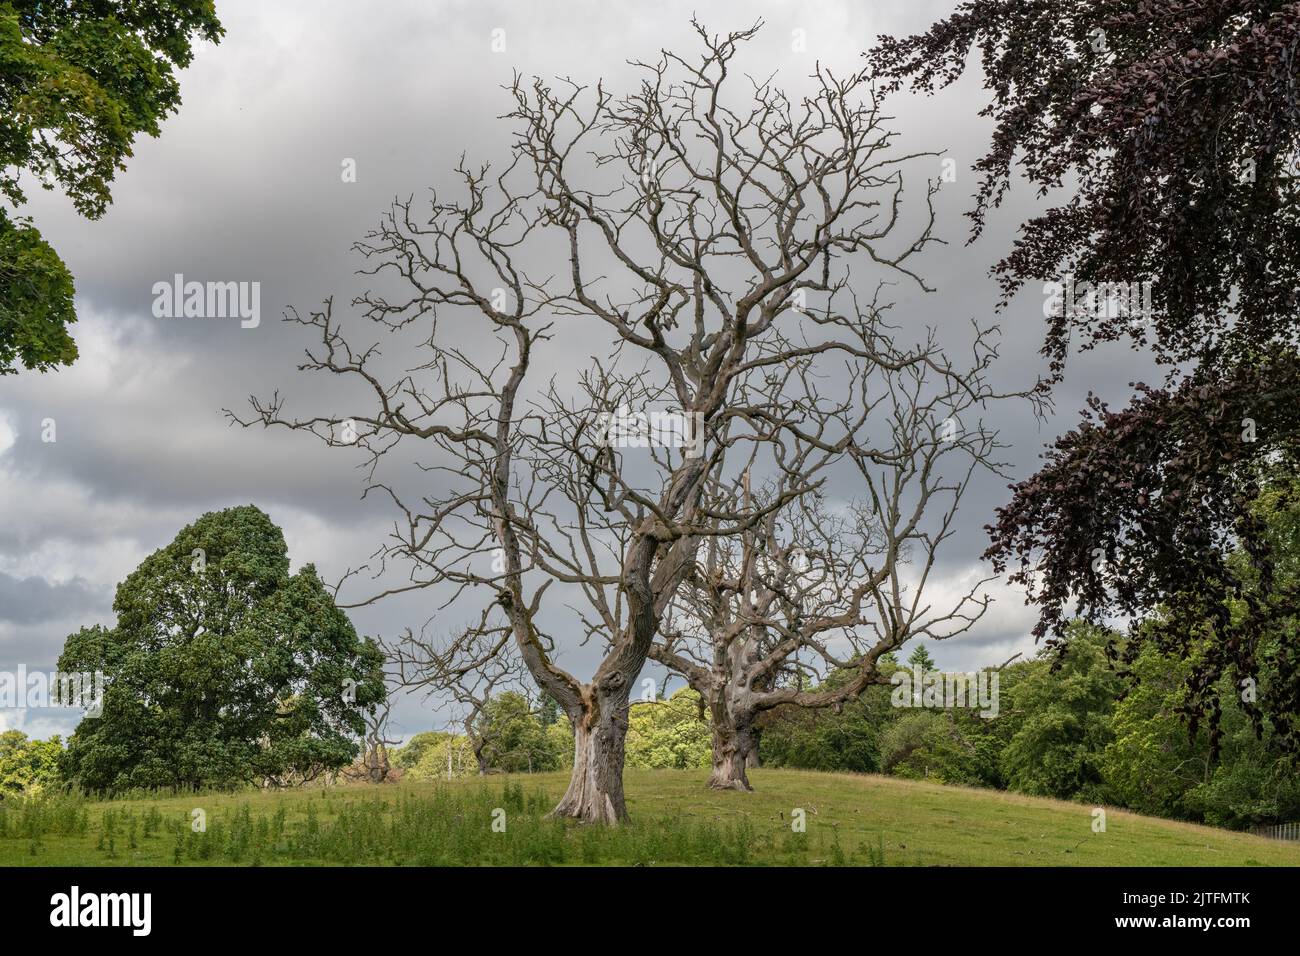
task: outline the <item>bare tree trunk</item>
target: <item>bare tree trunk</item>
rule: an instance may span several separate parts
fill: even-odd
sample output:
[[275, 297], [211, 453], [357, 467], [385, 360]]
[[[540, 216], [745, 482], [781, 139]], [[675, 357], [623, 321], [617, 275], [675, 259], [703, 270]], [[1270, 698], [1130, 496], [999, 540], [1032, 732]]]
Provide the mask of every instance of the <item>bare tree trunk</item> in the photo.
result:
[[748, 780], [745, 772], [746, 762], [746, 752], [735, 728], [715, 725], [713, 729], [713, 751], [712, 770], [707, 784], [711, 789], [749, 791], [753, 789]]
[[574, 760], [569, 787], [552, 814], [557, 817], [570, 817], [589, 823], [614, 824], [628, 819], [622, 780], [629, 707], [628, 691], [625, 686], [622, 691], [611, 695], [592, 695], [593, 699], [584, 700], [584, 709], [578, 717], [570, 716], [574, 729]]
[[488, 774], [490, 767], [490, 763], [486, 748], [487, 744], [486, 741], [481, 741], [472, 745], [473, 751], [477, 763], [479, 776], [484, 776]]
[[708, 784], [711, 789], [726, 790], [753, 791], [745, 772], [752, 754], [756, 764], [758, 742], [753, 724], [754, 714], [750, 711], [737, 709], [729, 705], [727, 691], [723, 689], [714, 694], [710, 706], [712, 730], [712, 769]]
[[760, 756], [761, 730], [756, 727], [751, 730], [751, 745], [745, 754], [745, 767], [749, 769], [761, 767]]

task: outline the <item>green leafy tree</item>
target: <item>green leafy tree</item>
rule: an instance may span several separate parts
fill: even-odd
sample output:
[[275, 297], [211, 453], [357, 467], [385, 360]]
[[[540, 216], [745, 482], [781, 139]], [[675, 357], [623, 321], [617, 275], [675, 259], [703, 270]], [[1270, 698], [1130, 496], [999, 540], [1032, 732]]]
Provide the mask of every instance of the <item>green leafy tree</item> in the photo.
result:
[[572, 731], [565, 715], [560, 714], [548, 725], [541, 721], [546, 711], [545, 700], [539, 713], [534, 715], [522, 694], [509, 692], [490, 699], [477, 719], [475, 732], [488, 735], [479, 739], [485, 764], [481, 769], [474, 749], [475, 741], [468, 735], [437, 731], [427, 731], [414, 735], [407, 744], [393, 753], [392, 762], [414, 780], [445, 779], [449, 769], [452, 776], [472, 776], [484, 771], [522, 772], [567, 769], [572, 764]]
[[431, 731], [415, 735], [410, 743], [397, 754], [394, 762], [413, 780], [426, 780], [444, 779], [449, 775], [458, 777], [475, 775], [480, 772], [468, 737], [443, 731]]
[[[0, 200], [16, 208], [27, 200], [22, 175], [34, 176], [45, 189], [61, 188], [83, 216], [100, 218], [111, 200], [110, 184], [129, 156], [137, 134], [159, 135], [159, 122], [180, 106], [179, 85], [173, 71], [190, 63], [196, 38], [217, 42], [223, 33], [212, 0], [0, 0]], [[17, 217], [0, 204], [0, 375], [15, 373], [15, 360], [29, 369], [44, 371], [74, 362], [78, 352], [66, 326], [75, 322], [73, 279], [63, 262], [27, 217]]]
[[1185, 793], [1205, 781], [1213, 768], [1208, 740], [1203, 728], [1192, 737], [1178, 715], [1186, 692], [1183, 685], [1191, 663], [1146, 647], [1129, 670], [1136, 683], [1116, 705], [1112, 719], [1113, 739], [1105, 748], [1102, 761], [1103, 777], [1121, 804], [1143, 813], [1170, 816], [1183, 815]]
[[635, 703], [630, 711], [625, 765], [635, 768], [696, 769], [710, 767], [712, 757], [711, 730], [702, 710], [700, 693], [683, 687], [666, 700]]
[[1205, 781], [1188, 791], [1182, 800], [1186, 815], [1195, 820], [1218, 826], [1245, 828], [1253, 825], [1292, 822], [1300, 818], [1300, 782], [1289, 752], [1281, 752], [1275, 732], [1266, 733], [1262, 739], [1256, 735], [1254, 727], [1239, 708], [1234, 707], [1225, 715], [1220, 757]]
[[557, 769], [568, 770], [572, 768], [574, 756], [574, 744], [573, 731], [567, 715], [559, 713], [554, 722], [545, 725], [545, 731], [548, 749], [555, 757]]
[[558, 702], [548, 694], [542, 693], [542, 698], [539, 710], [538, 717], [541, 723], [544, 727], [548, 727], [556, 723], [560, 716], [560, 712]]
[[883, 770], [895, 775], [915, 779], [936, 779], [946, 783], [977, 785], [986, 782], [978, 767], [979, 754], [974, 743], [967, 738], [951, 714], [942, 710], [917, 709], [904, 712], [882, 731], [880, 747]]
[[[798, 707], [781, 707], [772, 712], [762, 723], [763, 758], [767, 766], [847, 772], [869, 773], [880, 772], [880, 734], [898, 715], [890, 703], [890, 687], [877, 685], [869, 687], [855, 699], [848, 701], [839, 709], [814, 710]], [[834, 672], [825, 683], [832, 687], [850, 676]], [[893, 660], [884, 662], [882, 657], [881, 673], [887, 677], [897, 666]]]
[[409, 769], [417, 765], [426, 753], [440, 744], [442, 740], [450, 735], [444, 732], [432, 731], [425, 731], [412, 736], [410, 740], [403, 746], [394, 750], [392, 754], [392, 762], [394, 766], [403, 769]]
[[918, 643], [915, 648], [909, 656], [907, 662], [910, 667], [919, 667], [923, 673], [935, 670], [937, 666], [934, 660], [926, 648], [923, 644]]
[[295, 782], [351, 762], [365, 728], [363, 713], [385, 698], [381, 653], [372, 641], [360, 639], [309, 564], [292, 575], [283, 533], [262, 511], [250, 505], [207, 514], [181, 531], [171, 544], [148, 557], [116, 590], [117, 627], [86, 627], [68, 639], [58, 665], [65, 671], [103, 671], [105, 682], [102, 716], [84, 718], [69, 742], [61, 767], [66, 777], [91, 791], [113, 791], [128, 788], [224, 786], [246, 781]]
[[1076, 623], [1067, 629], [1068, 652], [1062, 659], [1055, 648], [1045, 646], [1014, 687], [1003, 693], [1003, 708], [1012, 710], [1018, 726], [1002, 754], [1003, 770], [1010, 788], [1032, 794], [1063, 798], [1103, 799], [1102, 753], [1113, 737], [1110, 714], [1125, 685], [1107, 657], [1106, 646], [1113, 635], [1099, 628]]
[[510, 773], [547, 771], [560, 768], [560, 759], [553, 746], [553, 739], [547, 732], [527, 698], [517, 691], [505, 691], [487, 702], [477, 720], [476, 736], [481, 740], [487, 765], [492, 769]]
[[1269, 724], [1259, 736], [1240, 702], [1240, 691], [1225, 679], [1218, 691], [1222, 706], [1219, 748], [1214, 754], [1205, 726], [1190, 736], [1180, 715], [1186, 704], [1185, 675], [1195, 663], [1146, 647], [1136, 661], [1132, 672], [1138, 683], [1116, 706], [1113, 718], [1114, 738], [1103, 753], [1102, 770], [1107, 785], [1122, 804], [1140, 812], [1236, 828], [1289, 821], [1300, 818], [1300, 782], [1293, 763]]
[[46, 741], [32, 740], [22, 731], [12, 729], [0, 733], [0, 797], [11, 795], [37, 796], [44, 789], [59, 782], [58, 763], [63, 747], [59, 736], [55, 736]]
[[[1014, 717], [1003, 712], [994, 717], [984, 717], [978, 709], [956, 708], [946, 710], [924, 709], [900, 709], [892, 720], [881, 727], [879, 748], [882, 770], [898, 776], [934, 779], [947, 783], [1005, 789], [1007, 784], [1002, 765], [1002, 756], [1016, 726]], [[1002, 683], [1012, 683], [1016, 674], [1004, 668], [1000, 675]]]

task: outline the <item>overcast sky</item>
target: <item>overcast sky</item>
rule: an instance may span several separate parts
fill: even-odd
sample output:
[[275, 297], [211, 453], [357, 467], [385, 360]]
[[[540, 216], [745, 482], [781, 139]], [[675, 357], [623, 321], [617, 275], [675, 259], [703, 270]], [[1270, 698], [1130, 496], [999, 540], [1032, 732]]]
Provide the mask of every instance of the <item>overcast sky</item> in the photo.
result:
[[[361, 501], [357, 461], [300, 435], [228, 428], [220, 412], [279, 387], [304, 409], [325, 386], [294, 372], [305, 341], [276, 319], [287, 305], [310, 307], [332, 293], [350, 300], [360, 262], [349, 250], [395, 197], [450, 183], [456, 158], [501, 159], [508, 138], [496, 117], [509, 107], [502, 87], [513, 71], [617, 84], [632, 77], [626, 59], [654, 57], [660, 47], [693, 48], [688, 22], [694, 6], [713, 31], [742, 28], [761, 16], [767, 25], [743, 56], [744, 67], [800, 91], [815, 60], [846, 74], [878, 34], [918, 32], [954, 5], [936, 0], [708, 3], [558, 2], [217, 2], [227, 33], [220, 45], [203, 44], [181, 79], [184, 104], [156, 138], [139, 141], [103, 220], [87, 223], [57, 194], [40, 194], [25, 208], [76, 276], [79, 321], [73, 330], [82, 357], [72, 369], [0, 379], [0, 670], [52, 668], [67, 635], [84, 624], [112, 623], [112, 590], [140, 561], [203, 512], [252, 501], [284, 528], [295, 567], [311, 560], [329, 581], [370, 556], [392, 521], [382, 501]], [[997, 381], [1023, 387], [1041, 372], [1042, 293], [1031, 289], [995, 318], [996, 287], [987, 275], [1035, 200], [1023, 187], [978, 243], [965, 245], [972, 165], [988, 140], [976, 75], [931, 99], [898, 98], [891, 106], [904, 149], [948, 150], [959, 176], [939, 197], [939, 235], [950, 241], [922, 264], [934, 294], [900, 288], [893, 318], [905, 324], [967, 327], [971, 318], [1000, 321], [1005, 337]], [[998, 421], [1018, 478], [1030, 473], [1045, 441], [1074, 419], [1089, 389], [1119, 401], [1145, 370], [1127, 349], [1113, 347], [1073, 360], [1057, 399], [1059, 418], [1043, 427], [1022, 408], [1007, 409]], [[262, 322], [255, 330], [222, 320], [154, 318], [152, 286], [178, 273], [197, 280], [260, 281]], [[997, 587], [995, 606], [970, 635], [929, 648], [942, 666], [962, 670], [1001, 662], [1016, 651], [1030, 651], [1032, 614], [1015, 591]], [[981, 572], [982, 529], [1005, 498], [1004, 481], [988, 480], [967, 498], [958, 536], [942, 567], [943, 585], [952, 589]], [[352, 614], [360, 633], [391, 635], [430, 616], [427, 600], [387, 602]], [[37, 736], [71, 731], [76, 717], [61, 711], [0, 711], [0, 728], [18, 726]], [[401, 736], [434, 726], [441, 718], [418, 699], [405, 699], [395, 711]], [[581, 650], [561, 658], [581, 676], [591, 676]], [[57, 442], [40, 441], [44, 419], [56, 420]], [[355, 160], [357, 182], [343, 182], [341, 163]], [[806, 31], [806, 51], [793, 50], [794, 30]], [[490, 49], [497, 29], [504, 31], [505, 51]]]

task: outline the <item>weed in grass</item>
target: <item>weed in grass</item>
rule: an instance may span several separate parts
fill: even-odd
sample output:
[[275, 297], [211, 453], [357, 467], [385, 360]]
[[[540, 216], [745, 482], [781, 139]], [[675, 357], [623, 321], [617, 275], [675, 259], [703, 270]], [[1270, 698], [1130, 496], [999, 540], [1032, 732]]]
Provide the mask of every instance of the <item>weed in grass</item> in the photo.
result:
[[885, 864], [885, 851], [884, 847], [883, 836], [878, 836], [877, 841], [877, 845], [874, 847], [869, 844], [866, 845], [866, 850], [868, 857], [869, 865], [875, 867], [883, 867]]
[[89, 815], [84, 796], [56, 794], [47, 796], [31, 797], [7, 797], [0, 804], [0, 839], [15, 837], [34, 839], [44, 835], [65, 836], [85, 835], [89, 827]]

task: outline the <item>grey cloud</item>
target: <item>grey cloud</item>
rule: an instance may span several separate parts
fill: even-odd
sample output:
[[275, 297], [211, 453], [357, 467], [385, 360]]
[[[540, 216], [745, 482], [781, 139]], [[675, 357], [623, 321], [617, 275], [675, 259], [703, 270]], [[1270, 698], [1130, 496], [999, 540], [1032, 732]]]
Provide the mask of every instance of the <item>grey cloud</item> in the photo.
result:
[[0, 620], [20, 625], [28, 625], [54, 620], [60, 620], [85, 612], [101, 609], [105, 604], [106, 594], [80, 577], [63, 583], [52, 583], [39, 576], [20, 578], [0, 572]]

